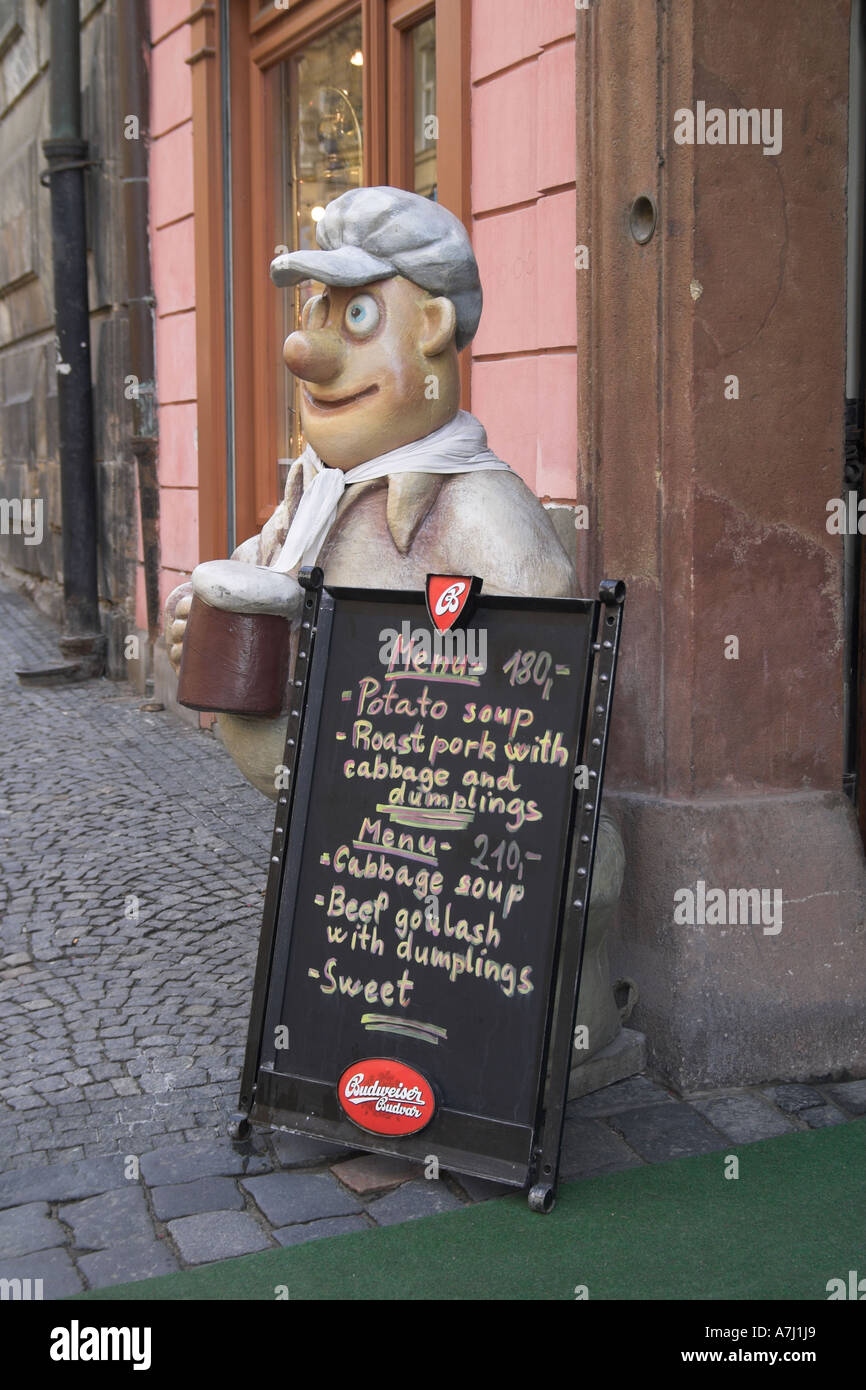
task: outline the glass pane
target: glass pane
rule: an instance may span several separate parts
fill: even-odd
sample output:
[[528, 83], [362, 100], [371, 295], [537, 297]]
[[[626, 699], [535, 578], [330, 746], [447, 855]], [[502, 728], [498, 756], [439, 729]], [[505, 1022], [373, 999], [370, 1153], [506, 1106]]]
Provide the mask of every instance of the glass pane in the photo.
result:
[[[316, 225], [328, 204], [350, 188], [359, 187], [363, 181], [362, 21], [359, 13], [316, 37], [280, 65], [277, 107], [279, 127], [275, 144], [279, 160], [275, 242], [293, 250], [317, 248]], [[277, 481], [282, 492], [288, 465], [304, 446], [297, 408], [298, 384], [282, 363], [281, 348], [286, 336], [296, 327], [301, 306], [315, 290], [308, 284], [291, 291], [276, 291], [278, 335], [276, 353], [280, 425]]]
[[414, 101], [414, 191], [435, 201], [437, 197], [437, 139], [438, 135], [436, 67], [435, 18], [431, 16], [411, 30], [412, 42]]

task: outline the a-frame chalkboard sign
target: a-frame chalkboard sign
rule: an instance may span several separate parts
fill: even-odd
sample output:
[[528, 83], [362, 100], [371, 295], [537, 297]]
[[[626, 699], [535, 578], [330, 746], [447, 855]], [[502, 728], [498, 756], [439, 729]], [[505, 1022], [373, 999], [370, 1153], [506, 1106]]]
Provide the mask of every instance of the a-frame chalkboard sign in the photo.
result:
[[465, 582], [471, 601], [446, 637], [437, 633], [456, 591], [442, 575], [427, 580], [437, 608], [420, 592], [328, 589], [318, 568], [300, 574], [305, 593], [298, 655], [289, 694], [289, 725], [284, 763], [277, 771], [278, 803], [239, 1109], [229, 1131], [240, 1138], [257, 1122], [371, 1151], [437, 1161], [440, 1167], [528, 1188], [531, 1209], [548, 1212], [554, 1202], [625, 584], [605, 580], [597, 600], [492, 597]]

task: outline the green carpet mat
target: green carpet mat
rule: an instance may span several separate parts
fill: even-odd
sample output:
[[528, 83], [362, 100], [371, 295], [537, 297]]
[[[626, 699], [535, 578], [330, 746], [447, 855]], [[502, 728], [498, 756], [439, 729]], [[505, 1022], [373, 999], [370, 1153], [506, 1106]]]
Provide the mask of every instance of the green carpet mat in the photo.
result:
[[[284, 1286], [291, 1300], [574, 1299], [579, 1285], [592, 1300], [827, 1299], [826, 1281], [857, 1269], [866, 1276], [866, 1119], [670, 1162], [562, 1185], [555, 1209], [548, 1217], [531, 1213], [522, 1194], [391, 1227], [313, 1241], [298, 1247], [263, 1252], [193, 1270], [91, 1292], [68, 1300], [275, 1300], [277, 1286]], [[726, 1152], [739, 1156], [739, 1178], [724, 1178]]]

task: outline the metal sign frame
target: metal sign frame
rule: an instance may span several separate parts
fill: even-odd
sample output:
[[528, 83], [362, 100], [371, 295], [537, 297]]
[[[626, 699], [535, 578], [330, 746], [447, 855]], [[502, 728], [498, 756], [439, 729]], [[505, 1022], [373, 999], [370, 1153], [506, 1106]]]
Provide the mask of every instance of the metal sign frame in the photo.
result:
[[[590, 616], [590, 633], [565, 848], [566, 872], [560, 893], [534, 1126], [439, 1108], [437, 1112], [437, 1156], [442, 1167], [529, 1189], [529, 1208], [547, 1214], [555, 1201], [582, 962], [625, 591], [624, 581], [603, 581], [597, 600], [484, 597], [482, 603], [507, 610], [548, 611], [557, 606]], [[428, 1155], [431, 1140], [423, 1133], [402, 1138], [363, 1133], [342, 1113], [334, 1085], [278, 1072], [274, 1064], [274, 1049], [264, 1047], [275, 1006], [271, 981], [287, 978], [304, 846], [302, 834], [289, 835], [295, 814], [303, 824], [312, 789], [334, 614], [341, 598], [425, 605], [425, 593], [325, 588], [320, 567], [302, 569], [298, 578], [305, 592], [297, 657], [289, 689], [288, 726], [284, 758], [287, 786], [278, 797], [238, 1110], [229, 1123], [230, 1136], [241, 1140], [255, 1122], [370, 1151], [421, 1159]], [[281, 916], [290, 926], [278, 930]]]

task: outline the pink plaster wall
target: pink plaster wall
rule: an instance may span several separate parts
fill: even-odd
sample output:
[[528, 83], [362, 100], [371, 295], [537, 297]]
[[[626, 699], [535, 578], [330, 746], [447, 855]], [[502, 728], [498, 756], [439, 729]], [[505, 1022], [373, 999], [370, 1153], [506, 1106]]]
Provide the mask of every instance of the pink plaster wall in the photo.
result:
[[[150, 216], [151, 258], [156, 311], [156, 374], [159, 430], [160, 537], [161, 559], [160, 591], [163, 597], [191, 572], [198, 559], [198, 491], [195, 404], [195, 292], [191, 70], [185, 59], [190, 55], [189, 0], [150, 0], [151, 43]], [[143, 582], [138, 576], [137, 622], [146, 626]]]
[[471, 114], [473, 238], [486, 300], [481, 325], [473, 344], [472, 409], [486, 426], [491, 445], [544, 498], [569, 501], [576, 497], [576, 302], [574, 273], [575, 221], [575, 0], [473, 0], [471, 42]]

